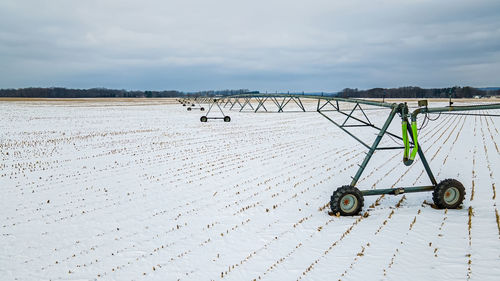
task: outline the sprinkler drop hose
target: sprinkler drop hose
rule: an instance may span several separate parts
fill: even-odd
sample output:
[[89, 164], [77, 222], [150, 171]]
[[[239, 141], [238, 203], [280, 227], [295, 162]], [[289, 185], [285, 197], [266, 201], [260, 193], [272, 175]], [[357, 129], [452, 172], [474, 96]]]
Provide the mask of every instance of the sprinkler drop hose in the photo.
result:
[[408, 121], [405, 117], [402, 122], [402, 129], [404, 148], [403, 162], [406, 166], [410, 166], [413, 162], [417, 153], [418, 149], [417, 125], [416, 118], [416, 117], [412, 116], [411, 125], [411, 130], [410, 134], [412, 137], [414, 146], [413, 147], [410, 154], [410, 146], [408, 138], [408, 132], [409, 130], [408, 125]]

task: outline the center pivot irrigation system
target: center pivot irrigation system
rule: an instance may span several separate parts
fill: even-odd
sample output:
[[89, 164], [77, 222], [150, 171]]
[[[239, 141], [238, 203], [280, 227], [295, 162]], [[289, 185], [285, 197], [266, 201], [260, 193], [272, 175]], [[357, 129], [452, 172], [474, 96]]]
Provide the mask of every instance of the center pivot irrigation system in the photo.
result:
[[[284, 94], [241, 94], [237, 95], [217, 98], [199, 97], [193, 99], [198, 103], [209, 103], [209, 109], [206, 115], [201, 117], [201, 122], [205, 122], [209, 119], [224, 119], [227, 123], [231, 119], [223, 113], [222, 109], [230, 105], [230, 110], [236, 107], [240, 112], [246, 108], [255, 112], [271, 112], [265, 107], [271, 105], [274, 112], [284, 112], [285, 107], [289, 104], [295, 104], [300, 112], [308, 112], [300, 99], [317, 99], [316, 111], [368, 149], [365, 157], [349, 185], [345, 185], [336, 189], [330, 199], [330, 206], [333, 213], [348, 216], [359, 214], [363, 206], [363, 196], [389, 194], [396, 195], [407, 193], [433, 191], [433, 202], [439, 208], [455, 209], [462, 204], [465, 194], [465, 189], [462, 183], [455, 179], [447, 179], [437, 182], [427, 161], [422, 148], [418, 141], [417, 117], [422, 116], [424, 119], [423, 123], [430, 121], [429, 114], [436, 113], [454, 114], [448, 112], [500, 109], [500, 104], [460, 106], [437, 107], [429, 108], [426, 100], [418, 101], [418, 108], [411, 112], [407, 103], [390, 103], [360, 99], [323, 96]], [[359, 190], [356, 185], [375, 151], [380, 150], [403, 150], [403, 164], [410, 167], [418, 154], [432, 185], [376, 189]], [[374, 109], [385, 109], [390, 110], [387, 118], [381, 127], [377, 126], [371, 122], [366, 113], [368, 105]], [[379, 132], [371, 145], [364, 142], [351, 131], [353, 127], [369, 127]], [[403, 146], [392, 146], [378, 147], [384, 135], [388, 135], [403, 142]], [[397, 135], [388, 131], [389, 126], [397, 114], [401, 119], [402, 135]], [[337, 122], [325, 114], [327, 112], [335, 112], [345, 116], [344, 122]], [[214, 106], [217, 106], [224, 117], [206, 117]], [[347, 121], [353, 121], [357, 124], [348, 124]], [[348, 110], [344, 107], [349, 104]], [[357, 112], [358, 118], [353, 114]], [[256, 106], [251, 104], [257, 102]]]

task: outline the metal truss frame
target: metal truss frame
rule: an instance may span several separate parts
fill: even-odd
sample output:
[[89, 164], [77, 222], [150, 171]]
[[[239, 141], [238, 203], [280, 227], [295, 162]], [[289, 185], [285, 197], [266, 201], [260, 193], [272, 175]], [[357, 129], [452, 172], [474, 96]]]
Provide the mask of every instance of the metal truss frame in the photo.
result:
[[[210, 105], [209, 111], [215, 104], [220, 108], [219, 104], [231, 105], [230, 110], [238, 105], [237, 110], [241, 111], [248, 107], [254, 112], [271, 112], [271, 108], [265, 106], [266, 101], [271, 101], [276, 107], [274, 112], [283, 113], [286, 106], [292, 101], [304, 112], [308, 112], [300, 99], [317, 99], [316, 112], [328, 120], [368, 149], [364, 158], [352, 180], [349, 185], [354, 188], [365, 170], [374, 153], [379, 150], [386, 150], [405, 149], [405, 146], [378, 147], [385, 134], [404, 142], [405, 138], [388, 131], [389, 126], [398, 114], [403, 123], [411, 119], [415, 124], [419, 114], [479, 110], [500, 109], [500, 104], [464, 106], [456, 106], [429, 108], [425, 105], [410, 113], [407, 103], [390, 103], [361, 99], [332, 97], [326, 96], [311, 96], [288, 94], [242, 94], [232, 96], [222, 97], [218, 99], [209, 99]], [[409, 126], [407, 130], [410, 137], [408, 143], [411, 149], [415, 148], [432, 185], [360, 190], [363, 196], [387, 194], [397, 195], [404, 193], [432, 191], [438, 184], [434, 176], [420, 144], [416, 145], [417, 137]], [[381, 128], [371, 122], [362, 106], [374, 106], [380, 109], [389, 109], [389, 114]], [[366, 143], [348, 129], [354, 127], [369, 127], [379, 132], [371, 144]], [[335, 112], [347, 117], [340, 124], [324, 113]], [[355, 105], [346, 111], [340, 106], [345, 103]], [[354, 112], [361, 112], [362, 118], [354, 116]], [[413, 161], [403, 161], [408, 167]], [[252, 106], [252, 100], [257, 101], [256, 107]], [[348, 125], [348, 120], [357, 123]], [[239, 100], [243, 99], [243, 105]]]

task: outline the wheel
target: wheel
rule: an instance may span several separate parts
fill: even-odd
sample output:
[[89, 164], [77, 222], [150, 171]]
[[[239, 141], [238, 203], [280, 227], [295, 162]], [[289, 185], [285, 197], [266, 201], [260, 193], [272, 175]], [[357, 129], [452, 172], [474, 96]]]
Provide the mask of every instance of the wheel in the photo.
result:
[[225, 116], [223, 120], [225, 121], [223, 122], [230, 122], [231, 120], [232, 119], [228, 116]]
[[186, 106], [186, 104], [183, 104], [183, 106]]
[[342, 186], [335, 191], [331, 197], [330, 205], [331, 209], [334, 214], [340, 213], [340, 215], [345, 216], [350, 216], [357, 215], [361, 210], [363, 206], [364, 200], [362, 195], [358, 188], [351, 186]]
[[200, 111], [204, 111], [205, 110], [203, 106], [202, 108], [201, 106]]
[[202, 116], [200, 119], [201, 122], [207, 122], [207, 120], [208, 120], [206, 116]]
[[191, 107], [188, 107], [187, 110], [190, 111], [192, 110]]
[[458, 181], [454, 179], [447, 179], [442, 181], [434, 188], [433, 195], [433, 199], [434, 203], [438, 208], [445, 209], [454, 209], [460, 206], [464, 200], [465, 194], [465, 189], [463, 185]]

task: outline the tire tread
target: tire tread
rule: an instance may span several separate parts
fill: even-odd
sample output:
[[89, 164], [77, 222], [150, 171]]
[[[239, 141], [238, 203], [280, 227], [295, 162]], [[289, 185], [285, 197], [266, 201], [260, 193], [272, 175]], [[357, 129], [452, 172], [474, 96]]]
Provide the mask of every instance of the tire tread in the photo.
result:
[[[436, 206], [437, 207], [441, 209], [455, 209], [459, 207], [462, 203], [465, 197], [466, 192], [464, 186], [458, 180], [452, 179], [446, 179], [442, 181], [441, 181], [435, 188], [433, 192], [433, 201]], [[455, 204], [451, 205], [447, 205], [444, 200], [444, 194], [446, 190], [446, 189], [451, 186], [455, 187], [459, 190], [460, 194], [460, 198]]]
[[[335, 191], [334, 191], [331, 197], [330, 204], [331, 209], [334, 215], [335, 214], [340, 213], [340, 215], [346, 216], [350, 216], [359, 214], [359, 213], [363, 207], [364, 203], [363, 195], [361, 193], [358, 188], [351, 186], [347, 185], [345, 186], [340, 187]], [[346, 195], [347, 194], [353, 194], [358, 200], [358, 207], [354, 212], [350, 213], [345, 213], [340, 207], [340, 201], [342, 197]]]

